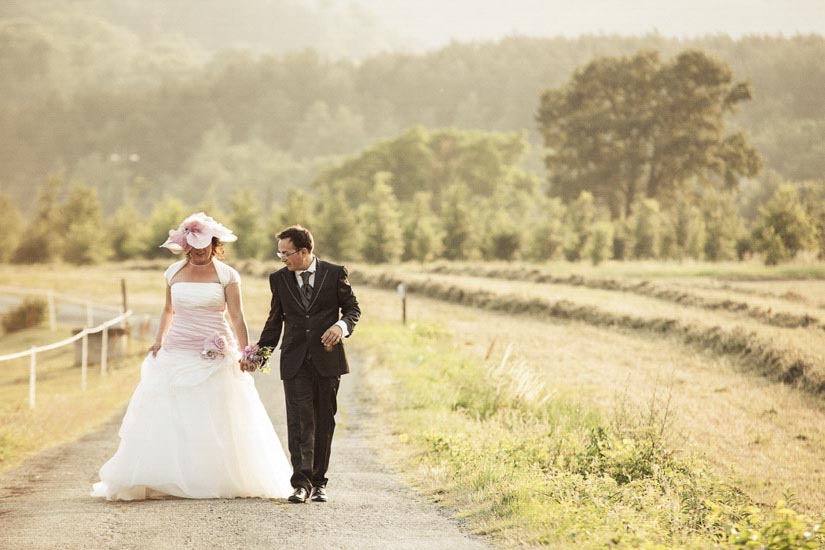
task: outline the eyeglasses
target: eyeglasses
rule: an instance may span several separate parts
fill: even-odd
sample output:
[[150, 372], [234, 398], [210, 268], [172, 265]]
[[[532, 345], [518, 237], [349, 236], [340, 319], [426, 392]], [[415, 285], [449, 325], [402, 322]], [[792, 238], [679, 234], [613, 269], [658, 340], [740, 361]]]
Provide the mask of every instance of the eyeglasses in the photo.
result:
[[288, 258], [288, 257], [297, 253], [301, 250], [299, 249], [291, 252], [276, 252], [277, 257], [282, 260], [284, 260]]

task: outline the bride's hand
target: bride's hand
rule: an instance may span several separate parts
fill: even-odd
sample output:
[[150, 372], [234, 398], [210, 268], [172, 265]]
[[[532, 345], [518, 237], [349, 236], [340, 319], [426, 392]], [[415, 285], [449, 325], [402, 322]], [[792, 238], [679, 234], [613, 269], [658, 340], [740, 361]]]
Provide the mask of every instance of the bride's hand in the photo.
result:
[[153, 357], [156, 357], [157, 353], [161, 348], [162, 344], [155, 342], [149, 349], [148, 351], [152, 354]]

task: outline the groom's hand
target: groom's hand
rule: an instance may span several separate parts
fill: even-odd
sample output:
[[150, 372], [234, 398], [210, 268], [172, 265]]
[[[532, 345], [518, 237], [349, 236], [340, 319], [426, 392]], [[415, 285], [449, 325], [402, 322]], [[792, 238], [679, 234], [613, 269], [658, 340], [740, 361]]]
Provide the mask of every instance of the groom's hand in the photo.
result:
[[255, 369], [255, 364], [253, 361], [246, 359], [240, 361], [240, 367], [243, 372], [253, 372]]
[[333, 325], [325, 331], [321, 338], [322, 344], [325, 346], [332, 346], [337, 344], [341, 341], [343, 333], [341, 327], [337, 325]]

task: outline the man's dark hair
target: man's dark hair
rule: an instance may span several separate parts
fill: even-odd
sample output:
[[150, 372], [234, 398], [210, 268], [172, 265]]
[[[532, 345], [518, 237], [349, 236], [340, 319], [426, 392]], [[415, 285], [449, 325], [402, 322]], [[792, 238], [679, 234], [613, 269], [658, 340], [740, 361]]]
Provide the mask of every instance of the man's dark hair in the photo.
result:
[[309, 230], [299, 225], [294, 225], [283, 230], [277, 234], [277, 239], [290, 239], [296, 250], [299, 250], [305, 248], [310, 252], [312, 252], [314, 244], [313, 236]]

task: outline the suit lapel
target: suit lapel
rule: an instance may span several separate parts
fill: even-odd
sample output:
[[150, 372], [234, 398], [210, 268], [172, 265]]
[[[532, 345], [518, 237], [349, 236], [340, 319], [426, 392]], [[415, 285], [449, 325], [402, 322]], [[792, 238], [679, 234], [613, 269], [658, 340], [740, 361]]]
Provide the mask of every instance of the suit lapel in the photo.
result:
[[285, 285], [294, 300], [298, 305], [302, 309], [304, 309], [303, 303], [298, 293], [299, 289], [294, 272], [285, 269], [284, 272], [285, 281]]
[[316, 269], [312, 297], [307, 311], [310, 310], [317, 300], [321, 289], [327, 277], [329, 271], [319, 258], [316, 257]]

